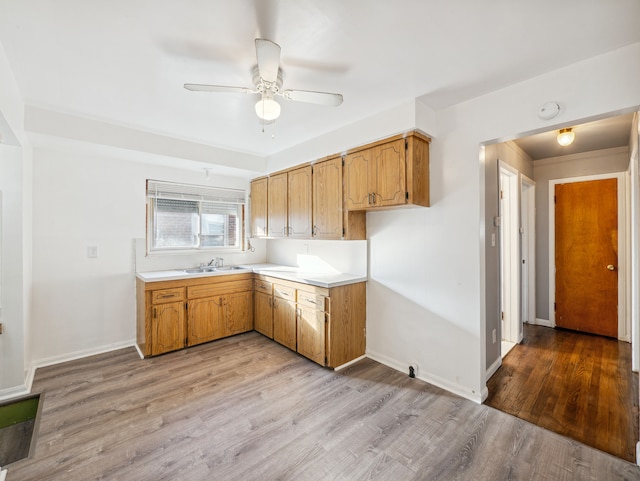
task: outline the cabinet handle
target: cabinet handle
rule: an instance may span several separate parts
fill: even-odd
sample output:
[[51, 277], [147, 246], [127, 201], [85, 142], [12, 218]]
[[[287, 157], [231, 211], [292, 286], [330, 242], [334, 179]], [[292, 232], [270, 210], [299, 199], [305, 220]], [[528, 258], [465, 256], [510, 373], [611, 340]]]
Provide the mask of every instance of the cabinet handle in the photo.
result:
[[371, 200], [371, 193], [368, 193], [368, 204], [370, 205], [372, 203]]
[[375, 204], [376, 202], [376, 193], [374, 192], [373, 191], [372, 196], [373, 202], [371, 203]]
[[309, 298], [308, 298], [303, 299], [307, 302], [317, 305], [318, 303], [318, 302], [314, 300]]
[[160, 299], [164, 299], [171, 298], [175, 296], [176, 295], [172, 293], [170, 294], [165, 294], [158, 296]]
[[157, 311], [155, 307], [153, 309], [153, 317], [154, 319], [157, 318]]

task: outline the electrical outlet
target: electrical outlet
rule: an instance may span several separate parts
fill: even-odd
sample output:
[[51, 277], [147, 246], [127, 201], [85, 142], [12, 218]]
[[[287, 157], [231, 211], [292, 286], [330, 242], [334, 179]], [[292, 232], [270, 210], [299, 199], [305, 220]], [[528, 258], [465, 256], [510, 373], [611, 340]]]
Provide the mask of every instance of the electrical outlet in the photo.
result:
[[413, 378], [415, 378], [418, 374], [418, 364], [414, 362], [409, 365], [409, 376]]
[[492, 332], [492, 338], [494, 345], [497, 341], [497, 333], [496, 329], [493, 329]]

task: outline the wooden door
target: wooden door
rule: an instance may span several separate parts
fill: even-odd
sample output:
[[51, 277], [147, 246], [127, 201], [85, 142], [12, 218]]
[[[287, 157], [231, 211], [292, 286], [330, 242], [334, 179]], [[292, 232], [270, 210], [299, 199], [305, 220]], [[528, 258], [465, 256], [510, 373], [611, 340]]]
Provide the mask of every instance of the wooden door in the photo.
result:
[[555, 252], [556, 274], [556, 326], [617, 338], [618, 332], [618, 231], [617, 178], [555, 185]]
[[373, 201], [373, 206], [377, 207], [397, 205], [401, 205], [406, 203], [406, 172], [405, 143], [404, 138], [372, 148], [373, 152], [372, 156], [375, 164], [375, 185]]
[[250, 211], [250, 226], [251, 236], [256, 237], [263, 237], [268, 235], [267, 226], [267, 206], [268, 180], [265, 176], [265, 178], [255, 180], [251, 182], [250, 189], [251, 210]]
[[273, 339], [273, 318], [272, 295], [256, 291], [254, 295], [254, 324], [255, 330], [269, 338]]
[[344, 207], [347, 210], [357, 210], [369, 208], [371, 199], [372, 187], [371, 176], [370, 172], [373, 168], [373, 162], [371, 158], [371, 149], [368, 149], [346, 155], [343, 173]]
[[267, 224], [269, 236], [274, 237], [285, 237], [287, 233], [287, 172], [268, 177], [268, 191], [267, 210], [268, 224]]
[[288, 236], [294, 238], [312, 238], [312, 170], [311, 166], [306, 166], [288, 172]]
[[246, 291], [224, 295], [223, 307], [225, 314], [225, 336], [228, 336], [249, 331], [253, 329], [253, 291]]
[[225, 330], [224, 319], [222, 310], [223, 298], [219, 296], [199, 299], [195, 299], [188, 301], [188, 311], [187, 322], [188, 328], [187, 345], [191, 346], [221, 338], [225, 336]]
[[325, 331], [325, 312], [299, 304], [298, 312], [297, 327], [297, 352], [319, 364], [325, 365], [326, 350], [325, 339], [326, 336]]
[[323, 239], [341, 239], [343, 232], [342, 187], [342, 159], [339, 157], [333, 159], [314, 164], [312, 174], [313, 186], [312, 190], [313, 196], [313, 234], [314, 238]]
[[184, 301], [156, 305], [152, 307], [153, 312], [152, 355], [156, 355], [180, 349], [184, 347], [185, 338], [184, 315]]
[[277, 342], [295, 351], [296, 349], [296, 306], [295, 301], [278, 297], [273, 297], [273, 339]]

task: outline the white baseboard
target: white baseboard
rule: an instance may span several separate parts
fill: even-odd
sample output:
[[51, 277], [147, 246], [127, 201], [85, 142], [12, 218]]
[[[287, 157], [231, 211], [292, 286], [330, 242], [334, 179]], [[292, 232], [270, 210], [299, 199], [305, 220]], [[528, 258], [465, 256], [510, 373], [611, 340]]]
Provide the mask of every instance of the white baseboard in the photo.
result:
[[28, 389], [26, 385], [19, 385], [6, 389], [0, 390], [0, 401], [6, 400], [25, 395], [30, 393], [30, 389]]
[[498, 357], [489, 367], [486, 371], [486, 380], [489, 380], [501, 366], [502, 362], [502, 358]]
[[[452, 393], [470, 400], [479, 404], [481, 404], [488, 394], [485, 387], [481, 393], [474, 390], [440, 377], [431, 373], [424, 373], [422, 366], [418, 371], [416, 378], [446, 390]], [[393, 359], [385, 355], [367, 350], [366, 357], [376, 361], [400, 372], [405, 372], [408, 376], [408, 362], [404, 362]]]
[[536, 322], [535, 320], [536, 325], [540, 325], [545, 327], [549, 327], [551, 328], [555, 327], [550, 320], [540, 318], [536, 318]]
[[56, 356], [34, 360], [31, 364], [31, 369], [35, 369], [48, 366], [70, 361], [108, 352], [116, 350], [135, 346], [135, 339], [131, 340], [125, 341], [105, 345]]
[[640, 442], [639, 440], [636, 444], [636, 463], [639, 467], [640, 465]]

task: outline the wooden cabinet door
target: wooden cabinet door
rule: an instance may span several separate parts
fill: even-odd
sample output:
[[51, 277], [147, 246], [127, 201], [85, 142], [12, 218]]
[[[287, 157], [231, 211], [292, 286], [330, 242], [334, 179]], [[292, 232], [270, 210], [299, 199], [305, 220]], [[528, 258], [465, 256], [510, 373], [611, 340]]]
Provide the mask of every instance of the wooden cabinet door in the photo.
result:
[[287, 233], [287, 201], [288, 197], [287, 186], [287, 172], [268, 177], [268, 198], [267, 203], [268, 231], [268, 235], [272, 237], [284, 237]]
[[313, 237], [320, 239], [341, 239], [343, 234], [342, 188], [342, 159], [338, 157], [333, 159], [318, 163], [313, 166], [312, 175], [313, 211], [312, 215], [313, 223]]
[[370, 195], [372, 191], [372, 187], [370, 170], [374, 168], [371, 156], [371, 149], [367, 149], [355, 153], [346, 155], [343, 173], [344, 207], [347, 210], [355, 210], [364, 209], [369, 207]]
[[298, 309], [297, 328], [297, 352], [317, 363], [325, 365], [326, 350], [325, 343], [326, 332], [325, 312], [308, 307], [300, 305]]
[[272, 304], [273, 296], [262, 292], [255, 292], [254, 297], [254, 329], [269, 338], [273, 339], [273, 311]]
[[294, 238], [312, 238], [312, 170], [311, 166], [306, 166], [288, 172], [288, 236]]
[[188, 329], [187, 345], [191, 346], [224, 337], [225, 326], [223, 314], [223, 298], [219, 296], [192, 300], [188, 301], [188, 315], [187, 319]]
[[267, 207], [268, 179], [266, 178], [251, 181], [250, 192], [250, 231], [252, 237], [263, 237], [268, 235], [267, 226]]
[[273, 339], [277, 342], [287, 347], [292, 350], [296, 351], [296, 305], [294, 301], [277, 297], [273, 297]]
[[228, 336], [253, 330], [253, 291], [245, 291], [224, 295], [223, 306], [225, 314], [225, 328], [224, 335]]
[[152, 338], [152, 355], [156, 355], [172, 351], [183, 348], [185, 342], [184, 301], [155, 305], [152, 308], [153, 321]]
[[405, 143], [404, 138], [372, 148], [372, 155], [375, 167], [374, 194], [372, 205], [377, 207], [406, 204], [406, 174]]

